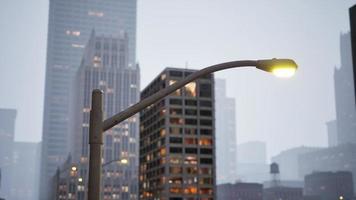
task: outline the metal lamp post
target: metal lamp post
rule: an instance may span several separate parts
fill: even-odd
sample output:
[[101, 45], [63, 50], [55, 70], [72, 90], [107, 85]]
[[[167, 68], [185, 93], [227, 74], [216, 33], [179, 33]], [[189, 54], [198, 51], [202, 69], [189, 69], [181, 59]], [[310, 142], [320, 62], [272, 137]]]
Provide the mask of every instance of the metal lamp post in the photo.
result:
[[297, 66], [293, 60], [287, 59], [271, 59], [267, 60], [247, 60], [235, 61], [214, 65], [195, 72], [184, 79], [177, 82], [146, 98], [123, 111], [103, 121], [103, 113], [102, 106], [103, 92], [98, 89], [93, 90], [92, 95], [92, 107], [90, 113], [89, 136], [90, 153], [89, 162], [89, 172], [88, 195], [88, 200], [100, 200], [101, 177], [102, 169], [101, 159], [103, 140], [103, 132], [111, 128], [142, 110], [148, 106], [153, 104], [189, 83], [201, 77], [214, 72], [232, 68], [243, 67], [255, 67], [264, 71], [270, 72], [280, 77], [290, 77], [296, 72]]

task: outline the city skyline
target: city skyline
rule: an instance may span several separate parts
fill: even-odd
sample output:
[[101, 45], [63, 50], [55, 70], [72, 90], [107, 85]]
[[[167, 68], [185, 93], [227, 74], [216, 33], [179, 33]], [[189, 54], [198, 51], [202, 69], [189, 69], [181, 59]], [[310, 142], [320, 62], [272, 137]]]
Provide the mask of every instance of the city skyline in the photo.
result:
[[[341, 32], [349, 31], [348, 9], [355, 2], [350, 0], [341, 2], [325, 1], [321, 4], [309, 2], [300, 4], [295, 1], [288, 3], [278, 0], [274, 0], [268, 3], [255, 0], [248, 5], [242, 1], [233, 2], [229, 0], [224, 0], [221, 5], [216, 1], [210, 2], [194, 13], [201, 1], [180, 4], [178, 1], [165, 2], [156, 0], [151, 3], [138, 0], [138, 33], [137, 38], [138, 60], [141, 65], [143, 77], [141, 82], [143, 87], [160, 71], [167, 66], [184, 67], [187, 61], [189, 67], [200, 68], [222, 61], [239, 58], [253, 58], [289, 55], [293, 55], [302, 67], [295, 78], [287, 83], [283, 83], [261, 73], [255, 73], [248, 70], [240, 70], [232, 73], [226, 72], [219, 73], [215, 76], [227, 79], [227, 91], [229, 96], [236, 98], [236, 123], [241, 124], [237, 128], [239, 143], [254, 140], [262, 140], [268, 143], [268, 158], [287, 148], [304, 144], [310, 146], [327, 146], [325, 122], [335, 118], [332, 78], [332, 73], [335, 66], [340, 66], [339, 45], [338, 39]], [[11, 58], [15, 53], [12, 48], [2, 53], [4, 66], [13, 66], [0, 75], [0, 88], [10, 95], [6, 98], [0, 99], [0, 106], [5, 107], [11, 107], [19, 110], [18, 121], [16, 131], [16, 140], [27, 141], [40, 141], [43, 106], [44, 72], [48, 3], [43, 0], [38, 2], [36, 9], [38, 15], [34, 16], [30, 14], [36, 5], [21, 4], [19, 8], [25, 16], [13, 16], [15, 22], [32, 20], [37, 28], [27, 34], [34, 40], [23, 41], [24, 49], [29, 53], [36, 47], [37, 53], [27, 56], [24, 51], [17, 52], [25, 55], [23, 59], [26, 63], [19, 60], [14, 62]], [[289, 123], [296, 130], [286, 135], [294, 135], [295, 140], [291, 141], [284, 139], [284, 131], [269, 121], [258, 123], [273, 111], [275, 118]], [[10, 34], [20, 35], [27, 26], [20, 27], [5, 21], [0, 21], [7, 29], [0, 34], [9, 39], [3, 42], [8, 45], [15, 43]], [[298, 96], [301, 103], [298, 113], [286, 103], [281, 103], [280, 107], [273, 106], [266, 108], [260, 99], [264, 96], [266, 101], [272, 102], [277, 98], [287, 102]], [[237, 27], [225, 26], [228, 31], [224, 37], [218, 37], [216, 42], [202, 33], [210, 29], [210, 23], [218, 28], [233, 23]], [[273, 21], [274, 26], [286, 26], [285, 30], [280, 30], [280, 37], [293, 43], [283, 42], [274, 47], [273, 43], [277, 43], [276, 36], [268, 27], [269, 21]], [[17, 76], [25, 83], [18, 83], [18, 89], [11, 93], [8, 88], [4, 88], [5, 83], [14, 82], [14, 69], [22, 69]], [[290, 5], [296, 8], [292, 13], [300, 12], [305, 14], [301, 19], [305, 23], [289, 26], [285, 19], [295, 21], [299, 17], [288, 14]], [[308, 55], [304, 54], [306, 48], [298, 44], [301, 40], [305, 40], [314, 46], [320, 46], [319, 52], [314, 50]], [[16, 1], [7, 4], [2, 19], [12, 15]], [[264, 15], [264, 19], [254, 17], [246, 11], [249, 6], [256, 6], [256, 11]], [[309, 109], [316, 111], [298, 123], [295, 117], [304, 113]], [[277, 145], [269, 138], [280, 137], [287, 142], [282, 145]], [[26, 120], [30, 114], [35, 121], [27, 126], [30, 133], [24, 131]], [[267, 41], [261, 38], [263, 33], [259, 33], [260, 27], [264, 27], [264, 32], [273, 38]], [[300, 82], [307, 83], [314, 80], [314, 74], [319, 74], [314, 81], [315, 85], [311, 88]], [[311, 56], [319, 56], [326, 55], [326, 60], [313, 61]], [[29, 73], [36, 73], [39, 78], [29, 80], [25, 75]], [[263, 6], [280, 12], [262, 13]], [[23, 101], [30, 91], [36, 94], [28, 101]], [[247, 36], [246, 31], [240, 31], [239, 24], [243, 30], [248, 28], [255, 33]], [[207, 14], [219, 12], [221, 16], [214, 19]], [[195, 22], [205, 18], [210, 22], [203, 20], [199, 27], [194, 27]], [[316, 136], [307, 140], [303, 139], [311, 132]], [[218, 21], [225, 18], [229, 20], [220, 25]], [[318, 96], [314, 95], [311, 89], [318, 89]], [[280, 118], [283, 113], [290, 113], [286, 118]], [[245, 42], [256, 40], [255, 44], [249, 45]], [[169, 13], [164, 11], [172, 7], [176, 7]], [[225, 39], [231, 40], [228, 45], [224, 44]], [[311, 29], [318, 24], [321, 24], [316, 30]], [[30, 89], [26, 79], [33, 84]], [[303, 94], [310, 95], [309, 99], [304, 98]], [[223, 34], [213, 29], [218, 36]], [[284, 16], [285, 20], [280, 20], [278, 16]], [[205, 45], [212, 41], [210, 48]], [[172, 41], [170, 45], [166, 45], [168, 40]], [[248, 90], [243, 86], [250, 85]], [[223, 55], [219, 49], [225, 50]], [[189, 28], [186, 32], [182, 27]], [[168, 16], [162, 20], [161, 16]], [[177, 40], [170, 39], [177, 36]], [[309, 35], [314, 39], [310, 41]], [[183, 12], [178, 12], [178, 7]], [[216, 56], [205, 56], [211, 54]]]

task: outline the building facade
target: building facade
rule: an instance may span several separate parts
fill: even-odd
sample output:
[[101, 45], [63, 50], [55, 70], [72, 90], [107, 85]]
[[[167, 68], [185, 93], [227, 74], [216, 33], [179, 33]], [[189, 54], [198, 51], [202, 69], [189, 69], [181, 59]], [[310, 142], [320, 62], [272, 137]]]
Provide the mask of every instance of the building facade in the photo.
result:
[[351, 142], [356, 142], [356, 128], [355, 105], [354, 83], [353, 78], [353, 69], [352, 58], [351, 41], [350, 32], [345, 34], [341, 34], [340, 39], [341, 61], [341, 67], [335, 69], [334, 73], [335, 89], [336, 117], [337, 121], [337, 144], [343, 144]]
[[300, 147], [292, 148], [281, 152], [281, 153], [275, 156], [273, 156], [271, 160], [279, 165], [280, 169], [280, 176], [281, 180], [303, 180], [304, 176], [299, 175], [299, 168], [298, 170], [299, 162], [299, 156], [306, 153], [315, 151], [320, 149], [321, 148], [309, 147], [302, 146]]
[[244, 183], [240, 182], [242, 183], [229, 184], [231, 183], [217, 185], [217, 200], [262, 200], [263, 198], [263, 186], [262, 184], [254, 183]]
[[42, 137], [41, 173], [40, 200], [48, 200], [47, 195], [48, 187], [50, 178], [55, 174], [57, 168], [65, 161], [68, 154], [69, 144], [68, 140], [70, 128], [69, 120], [71, 85], [72, 79], [79, 68], [85, 45], [89, 39], [92, 30], [94, 29], [98, 34], [119, 35], [124, 29], [129, 38], [129, 66], [135, 68], [136, 17], [136, 0], [108, 0], [104, 1], [98, 0], [50, 0], [49, 5], [49, 16], [48, 31], [47, 54], [45, 89], [43, 130]]
[[28, 142], [15, 142], [13, 150], [13, 162], [12, 169], [11, 178], [13, 182], [11, 186], [11, 200], [24, 200], [22, 199], [31, 200], [38, 200], [38, 179], [39, 173], [38, 169], [39, 167], [40, 143]]
[[[144, 109], [140, 114], [140, 159], [139, 178], [140, 200], [211, 200], [215, 199], [215, 152], [214, 107], [214, 82], [213, 75], [209, 75], [188, 84], [160, 101]], [[144, 89], [141, 93], [141, 100], [168, 86], [173, 84], [194, 72], [194, 70], [184, 69], [167, 68]]]
[[235, 99], [233, 98], [227, 97], [226, 90], [226, 84], [225, 80], [221, 79], [215, 79], [215, 85], [216, 123], [216, 154], [224, 156], [217, 156], [216, 161], [216, 168], [217, 184], [222, 183], [234, 183], [237, 179], [237, 169], [236, 150], [237, 146], [236, 135], [236, 129], [235, 106]]
[[341, 199], [350, 200], [354, 198], [354, 187], [352, 173], [344, 171], [340, 171], [336, 172], [315, 172], [306, 176], [305, 177], [305, 183], [304, 194], [307, 196], [320, 196], [322, 200], [330, 200]]
[[323, 172], [334, 171], [332, 172], [339, 171], [350, 171], [353, 175], [353, 181], [356, 182], [355, 176], [356, 172], [356, 144], [351, 143], [349, 144], [339, 145], [335, 147], [331, 147], [311, 152], [304, 154], [299, 157], [299, 175], [304, 176], [311, 174], [316, 171]]
[[277, 187], [265, 188], [263, 192], [263, 199], [266, 200], [302, 200], [303, 198], [303, 189], [301, 188], [287, 187], [283, 186], [279, 186]]
[[[87, 190], [89, 158], [89, 122], [91, 99], [91, 94], [94, 89], [101, 89], [104, 95], [103, 97], [104, 101], [103, 106], [104, 119], [110, 117], [132, 105], [138, 102], [139, 98], [139, 67], [129, 67], [129, 45], [127, 33], [116, 37], [96, 36], [94, 30], [87, 45], [80, 68], [76, 76], [74, 93], [72, 107], [72, 136], [71, 155], [73, 162], [78, 164], [78, 174], [84, 185]], [[138, 126], [138, 115], [135, 115], [109, 130], [104, 133], [103, 158], [103, 170], [102, 199], [114, 199], [133, 200], [138, 199], [138, 139], [139, 135]], [[82, 200], [81, 197], [86, 198], [86, 192], [85, 195], [77, 194], [77, 200]]]
[[11, 190], [12, 180], [11, 176], [13, 164], [13, 151], [14, 145], [15, 127], [15, 123], [17, 111], [13, 109], [0, 109], [0, 170], [1, 174], [0, 175], [0, 196], [6, 199], [10, 198], [11, 194]]

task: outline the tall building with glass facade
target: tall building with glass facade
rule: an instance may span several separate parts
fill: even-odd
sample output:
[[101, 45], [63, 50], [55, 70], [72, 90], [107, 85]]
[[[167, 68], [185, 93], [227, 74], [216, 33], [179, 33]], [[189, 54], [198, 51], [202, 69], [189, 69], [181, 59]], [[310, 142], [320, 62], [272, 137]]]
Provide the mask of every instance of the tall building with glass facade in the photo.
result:
[[[211, 200], [215, 199], [215, 155], [214, 88], [214, 80], [212, 74], [190, 83], [158, 102], [144, 109], [140, 114], [140, 158], [139, 179], [140, 199], [143, 200]], [[194, 72], [194, 70], [185, 69], [167, 68], [144, 89], [141, 93], [141, 100], [180, 80]]]
[[227, 97], [226, 92], [226, 81], [223, 79], [215, 79], [215, 84], [216, 120], [216, 154], [224, 156], [217, 156], [217, 160], [216, 164], [217, 170], [217, 184], [226, 183], [232, 183], [236, 182], [237, 178], [237, 169], [236, 150], [237, 146], [236, 135], [236, 129], [235, 106], [235, 98]]
[[[104, 119], [108, 118], [130, 106], [138, 102], [139, 98], [139, 67], [128, 67], [129, 62], [128, 49], [128, 39], [127, 34], [123, 33], [117, 37], [109, 37], [95, 36], [94, 32], [86, 48], [80, 68], [76, 77], [76, 83], [75, 96], [73, 106], [74, 115], [73, 122], [72, 155], [74, 161], [79, 161], [79, 174], [86, 184], [88, 179], [89, 139], [89, 123], [91, 94], [94, 89], [101, 89], [104, 93], [104, 101], [103, 105]], [[103, 160], [103, 182], [102, 195], [102, 199], [110, 199], [115, 195], [118, 199], [129, 200], [138, 199], [138, 174], [138, 116], [136, 115], [123, 122], [104, 133]]]
[[49, 188], [47, 187], [50, 179], [55, 173], [57, 168], [64, 162], [69, 152], [69, 135], [70, 127], [69, 119], [71, 84], [74, 75], [79, 68], [85, 45], [88, 41], [93, 29], [99, 34], [112, 35], [119, 35], [122, 30], [126, 32], [129, 39], [128, 67], [135, 68], [136, 18], [136, 0], [50, 0], [49, 7], [48, 39], [47, 46], [46, 80], [45, 89], [44, 114], [42, 140], [40, 194], [40, 200], [48, 200], [47, 196]]

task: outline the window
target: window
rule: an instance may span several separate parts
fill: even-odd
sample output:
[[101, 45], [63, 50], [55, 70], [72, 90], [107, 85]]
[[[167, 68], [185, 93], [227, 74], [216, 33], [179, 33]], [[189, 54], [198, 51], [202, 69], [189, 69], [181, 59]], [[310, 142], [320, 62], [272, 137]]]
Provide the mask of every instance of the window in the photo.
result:
[[197, 154], [197, 148], [185, 148], [185, 153], [188, 154]]
[[197, 135], [197, 129], [193, 128], [186, 128], [185, 130], [185, 134], [188, 135]]
[[188, 145], [194, 145], [198, 144], [198, 139], [194, 138], [185, 138], [184, 141], [185, 144]]
[[212, 149], [203, 148], [201, 149], [200, 150], [201, 155], [202, 154], [206, 154], [211, 155], [212, 153]]
[[205, 195], [211, 195], [213, 193], [211, 188], [203, 188], [201, 189], [200, 190], [200, 194]]
[[182, 125], [183, 123], [183, 119], [179, 118], [170, 118], [170, 123], [176, 125]]
[[201, 167], [203, 168], [199, 168], [199, 172], [200, 174], [211, 175], [212, 173], [212, 169], [211, 168]]
[[185, 100], [185, 104], [188, 106], [196, 106], [197, 105], [197, 101], [195, 100]]
[[185, 119], [185, 124], [188, 125], [197, 125], [197, 120], [195, 119]]
[[200, 158], [200, 164], [213, 164], [213, 160], [210, 158]]
[[169, 183], [174, 184], [182, 184], [183, 183], [183, 179], [180, 177], [174, 177], [176, 178], [171, 178], [169, 181]]
[[212, 107], [212, 102], [211, 101], [201, 100], [200, 102], [200, 106], [203, 107]]
[[187, 167], [186, 169], [186, 173], [189, 174], [197, 174], [198, 172], [198, 171], [197, 167]]
[[173, 115], [181, 115], [182, 113], [182, 109], [175, 108], [171, 108], [170, 110], [170, 114]]
[[196, 115], [197, 113], [198, 112], [194, 109], [185, 109], [185, 115]]
[[170, 160], [169, 160], [171, 164], [181, 164], [182, 163], [182, 159], [179, 157], [170, 157]]
[[201, 135], [212, 135], [212, 130], [210, 129], [201, 129], [200, 132]]
[[170, 130], [170, 134], [182, 134], [182, 128], [174, 127], [170, 127], [169, 130]]
[[201, 83], [200, 86], [200, 97], [211, 97], [212, 95], [212, 93], [211, 84], [205, 83]]
[[186, 85], [185, 85], [184, 89], [185, 87], [185, 96], [192, 97], [196, 97], [196, 84], [195, 82], [191, 82], [189, 83]]
[[200, 125], [207, 126], [212, 126], [212, 120], [209, 120], [203, 119], [201, 120], [200, 121]]
[[170, 147], [170, 153], [182, 153], [182, 148], [176, 147]]
[[169, 71], [169, 75], [173, 77], [182, 77], [183, 75], [182, 71]]
[[212, 139], [204, 138], [199, 140], [199, 145], [205, 146], [209, 146], [212, 145]]
[[171, 174], [181, 174], [183, 171], [182, 167], [170, 167], [170, 170], [169, 170]]
[[197, 160], [196, 156], [187, 156], [185, 159], [184, 164], [191, 164], [196, 165], [198, 161]]
[[197, 187], [190, 186], [188, 187], [185, 189], [184, 188], [184, 193], [187, 194], [197, 194]]
[[178, 99], [170, 99], [169, 101], [170, 105], [182, 105], [182, 100]]
[[182, 138], [176, 137], [170, 137], [169, 139], [170, 143], [177, 144], [181, 144], [183, 142]]
[[200, 115], [203, 116], [210, 116], [208, 117], [212, 116], [212, 111], [210, 110], [200, 110]]

